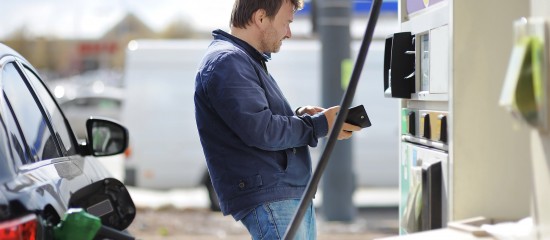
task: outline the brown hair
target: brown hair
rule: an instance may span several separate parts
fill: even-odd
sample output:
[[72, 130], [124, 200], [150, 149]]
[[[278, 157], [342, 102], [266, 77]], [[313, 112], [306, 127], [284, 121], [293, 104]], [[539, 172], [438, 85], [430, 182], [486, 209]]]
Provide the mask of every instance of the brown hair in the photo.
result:
[[294, 7], [295, 11], [302, 9], [303, 5], [303, 0], [235, 0], [231, 16], [230, 22], [230, 26], [241, 28], [246, 28], [246, 25], [251, 22], [253, 13], [260, 9], [265, 10], [268, 18], [272, 19], [277, 13], [281, 7], [284, 1], [289, 1]]

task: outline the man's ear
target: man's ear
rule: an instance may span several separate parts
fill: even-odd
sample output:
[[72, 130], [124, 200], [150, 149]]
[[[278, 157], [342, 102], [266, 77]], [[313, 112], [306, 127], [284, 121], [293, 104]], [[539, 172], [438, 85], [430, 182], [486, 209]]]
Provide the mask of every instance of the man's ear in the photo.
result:
[[260, 26], [266, 23], [267, 19], [266, 11], [263, 9], [259, 9], [253, 14], [254, 24]]

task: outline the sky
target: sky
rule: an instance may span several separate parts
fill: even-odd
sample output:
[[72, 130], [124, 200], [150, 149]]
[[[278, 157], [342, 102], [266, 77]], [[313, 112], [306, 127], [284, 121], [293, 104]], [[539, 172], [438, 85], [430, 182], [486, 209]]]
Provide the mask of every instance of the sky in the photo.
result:
[[227, 28], [233, 1], [226, 0], [105, 0], [25, 0], [21, 1], [3, 1], [1, 6], [2, 12], [0, 16], [0, 39], [6, 38], [9, 34], [24, 26], [26, 34], [31, 37], [48, 36], [85, 39], [99, 37], [109, 28], [122, 19], [128, 12], [132, 12], [142, 19], [145, 23], [155, 30], [160, 30], [169, 22], [179, 19], [187, 20], [197, 29]]
[[[225, 30], [229, 30], [229, 19], [234, 0], [19, 0], [17, 1], [3, 1], [1, 5], [2, 13], [0, 17], [0, 40], [5, 39], [15, 31], [23, 28], [27, 37], [32, 38], [38, 37], [80, 39], [95, 39], [100, 37], [123, 18], [129, 12], [136, 15], [155, 31], [162, 31], [167, 24], [177, 20], [183, 20], [191, 24], [194, 29], [206, 32], [219, 28]], [[392, 19], [388, 22], [380, 21], [376, 29], [380, 36], [385, 36], [397, 30], [397, 21]], [[292, 25], [293, 35], [310, 34], [311, 24], [309, 20], [295, 21]], [[363, 35], [367, 17], [362, 17], [357, 21], [352, 21], [351, 26], [352, 35], [360, 37]], [[372, 0], [353, 0], [354, 3], [362, 3], [370, 6]], [[393, 3], [396, 7], [396, 0], [383, 0], [387, 4]]]

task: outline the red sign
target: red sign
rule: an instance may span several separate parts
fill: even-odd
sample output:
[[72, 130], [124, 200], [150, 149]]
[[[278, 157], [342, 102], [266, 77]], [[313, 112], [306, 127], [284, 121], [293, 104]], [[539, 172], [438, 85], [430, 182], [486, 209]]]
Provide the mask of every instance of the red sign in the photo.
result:
[[116, 52], [118, 48], [118, 47], [117, 43], [111, 42], [104, 43], [100, 42], [96, 43], [82, 43], [78, 45], [78, 50], [81, 54], [85, 55], [92, 54], [96, 54], [100, 53], [105, 52], [112, 54]]

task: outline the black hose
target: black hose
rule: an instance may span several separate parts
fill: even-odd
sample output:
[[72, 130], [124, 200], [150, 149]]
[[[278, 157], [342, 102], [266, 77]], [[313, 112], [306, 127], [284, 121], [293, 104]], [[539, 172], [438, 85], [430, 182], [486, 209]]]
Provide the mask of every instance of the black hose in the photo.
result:
[[359, 80], [371, 42], [380, 11], [382, 0], [374, 0], [372, 5], [369, 19], [364, 36], [352, 74], [348, 87], [345, 93], [341, 104], [341, 108], [334, 125], [319, 162], [311, 178], [301, 199], [300, 204], [284, 236], [284, 240], [289, 240], [293, 239], [302, 221], [308, 206], [315, 194], [318, 184], [323, 173], [338, 137], [339, 132], [342, 127], [354, 97]]
[[106, 226], [102, 225], [101, 227], [96, 234], [95, 238], [93, 239], [103, 239], [122, 240], [134, 240], [136, 239], [132, 236], [122, 231]]

